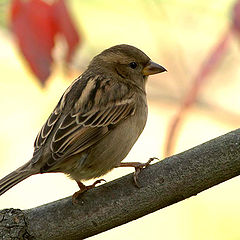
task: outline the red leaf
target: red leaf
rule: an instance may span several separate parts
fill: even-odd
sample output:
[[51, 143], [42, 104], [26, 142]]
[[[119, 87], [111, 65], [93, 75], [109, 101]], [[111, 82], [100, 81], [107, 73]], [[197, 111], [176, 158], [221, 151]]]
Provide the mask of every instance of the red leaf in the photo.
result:
[[35, 75], [38, 77], [43, 85], [50, 74], [50, 70], [53, 59], [51, 54], [54, 46], [54, 40], [57, 33], [63, 35], [67, 42], [68, 46], [68, 52], [66, 55], [66, 61], [69, 62], [79, 42], [79, 36], [66, 7], [63, 0], [56, 0], [51, 6], [42, 0], [13, 0], [11, 7], [11, 21], [12, 29], [16, 36], [20, 48]]
[[58, 32], [64, 36], [67, 42], [68, 46], [68, 52], [66, 56], [66, 61], [69, 62], [76, 48], [80, 41], [80, 38], [77, 31], [71, 18], [64, 2], [64, 0], [57, 0], [52, 6], [53, 11], [53, 16]]
[[238, 0], [234, 6], [233, 8], [232, 17], [233, 26], [236, 31], [240, 33], [240, 0]]
[[31, 0], [27, 1], [17, 0], [13, 0], [11, 8], [11, 23], [12, 29], [16, 36], [20, 49], [30, 65], [31, 68], [34, 73], [40, 80], [43, 85], [50, 73], [50, 68], [52, 60], [51, 52], [54, 45], [54, 37], [56, 33], [56, 30], [53, 23], [51, 13], [51, 8], [48, 4], [41, 0]]
[[193, 80], [192, 82], [193, 82], [192, 86], [190, 90], [185, 97], [179, 111], [172, 120], [170, 124], [168, 134], [166, 139], [166, 143], [165, 154], [167, 156], [171, 154], [175, 143], [177, 130], [180, 126], [181, 121], [182, 122], [187, 111], [194, 103], [200, 91], [208, 76], [214, 71], [217, 66], [217, 65], [222, 58], [226, 50], [232, 31], [231, 27], [228, 32], [223, 35], [219, 42], [210, 53], [209, 55], [199, 70], [198, 74], [196, 76]]

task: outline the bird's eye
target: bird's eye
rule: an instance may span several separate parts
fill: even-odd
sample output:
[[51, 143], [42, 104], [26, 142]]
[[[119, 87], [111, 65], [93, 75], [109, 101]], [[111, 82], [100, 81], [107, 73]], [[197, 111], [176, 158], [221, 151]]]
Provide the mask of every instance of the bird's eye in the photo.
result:
[[128, 65], [133, 69], [135, 69], [137, 67], [137, 63], [136, 62], [132, 62]]

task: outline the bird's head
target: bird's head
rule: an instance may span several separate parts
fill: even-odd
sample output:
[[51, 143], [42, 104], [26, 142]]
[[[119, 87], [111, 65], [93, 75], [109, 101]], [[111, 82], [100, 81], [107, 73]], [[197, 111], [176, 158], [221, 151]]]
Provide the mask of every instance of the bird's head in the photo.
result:
[[137, 48], [126, 44], [120, 44], [122, 45], [117, 45], [107, 49], [102, 52], [93, 58], [89, 66], [91, 69], [95, 69], [96, 73], [104, 74], [111, 74], [112, 77], [117, 76], [120, 81], [130, 81], [136, 84], [140, 87], [145, 85], [146, 80], [148, 76], [166, 71], [166, 69], [160, 65], [154, 62], [143, 52]]

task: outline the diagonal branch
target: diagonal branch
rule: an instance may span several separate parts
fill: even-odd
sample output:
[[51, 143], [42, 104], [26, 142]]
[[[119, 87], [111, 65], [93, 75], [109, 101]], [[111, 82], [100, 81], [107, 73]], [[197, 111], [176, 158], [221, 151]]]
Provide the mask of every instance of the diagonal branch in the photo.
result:
[[132, 174], [127, 175], [89, 191], [82, 195], [78, 204], [73, 205], [70, 197], [35, 208], [22, 211], [13, 209], [6, 209], [0, 212], [0, 238], [12, 236], [13, 232], [18, 237], [15, 239], [60, 240], [66, 239], [71, 240], [79, 240], [99, 233], [128, 222], [187, 198], [197, 194], [202, 191], [236, 176], [240, 174], [240, 128], [234, 131], [193, 148], [177, 155], [167, 158], [160, 162], [150, 166], [141, 172], [139, 176], [140, 189], [136, 188], [133, 183]]

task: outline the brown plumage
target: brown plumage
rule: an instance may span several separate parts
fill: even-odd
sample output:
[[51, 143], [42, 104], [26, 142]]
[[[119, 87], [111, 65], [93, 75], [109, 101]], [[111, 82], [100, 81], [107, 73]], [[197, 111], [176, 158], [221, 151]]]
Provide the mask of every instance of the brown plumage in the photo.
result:
[[145, 125], [147, 118], [147, 106], [145, 86], [148, 75], [154, 74], [166, 71], [162, 66], [152, 62], [148, 56], [138, 49], [132, 46], [126, 45], [118, 45], [105, 50], [92, 59], [86, 71], [71, 84], [64, 93], [57, 105], [37, 136], [34, 145], [34, 151], [32, 159], [24, 165], [0, 180], [0, 195], [24, 179], [34, 174], [50, 172], [62, 172], [69, 175], [72, 179], [76, 180], [81, 188], [81, 192], [88, 189], [80, 181], [100, 177], [115, 167], [121, 166], [121, 162], [126, 156], [140, 135]]

